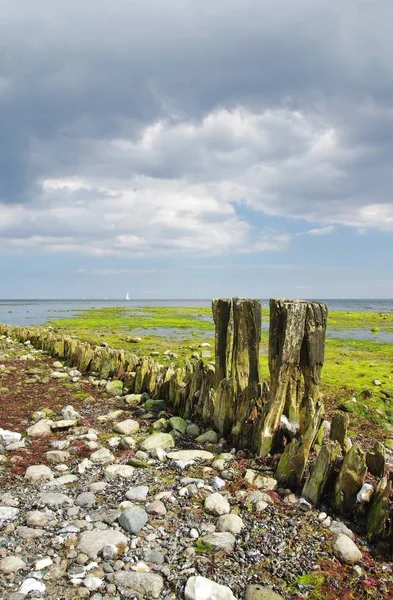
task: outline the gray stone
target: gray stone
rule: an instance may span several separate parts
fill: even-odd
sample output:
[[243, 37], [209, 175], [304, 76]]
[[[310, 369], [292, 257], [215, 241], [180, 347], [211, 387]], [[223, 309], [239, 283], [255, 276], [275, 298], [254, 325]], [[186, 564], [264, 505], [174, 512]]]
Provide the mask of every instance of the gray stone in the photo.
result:
[[75, 500], [75, 504], [78, 506], [84, 507], [88, 507], [89, 508], [95, 505], [97, 501], [95, 494], [92, 492], [87, 491], [81, 493], [77, 496]]
[[187, 580], [184, 593], [185, 600], [236, 600], [236, 599], [231, 590], [226, 586], [221, 585], [202, 576], [192, 576]]
[[225, 515], [230, 513], [230, 506], [228, 500], [217, 492], [212, 494], [211, 494], [205, 499], [204, 508], [207, 513], [212, 515], [217, 516]]
[[[26, 596], [34, 592], [36, 595], [38, 592], [39, 596], [44, 594], [46, 590], [45, 584], [33, 578], [28, 578], [24, 581], [19, 589], [19, 593], [23, 594]], [[34, 596], [29, 596], [32, 597]]]
[[26, 563], [18, 556], [9, 556], [0, 560], [0, 571], [5, 574], [9, 574], [14, 573], [26, 567]]
[[30, 483], [46, 482], [51, 480], [54, 478], [54, 474], [48, 466], [44, 465], [33, 465], [28, 467], [25, 473], [25, 479]]
[[37, 511], [31, 511], [26, 514], [26, 522], [28, 526], [35, 527], [43, 527], [47, 525], [48, 523], [48, 517], [46, 513], [39, 511], [35, 510]]
[[136, 486], [138, 487], [133, 487], [128, 490], [127, 489], [126, 495], [125, 493], [127, 499], [131, 501], [142, 502], [146, 501], [146, 500], [149, 490], [148, 486]]
[[100, 449], [92, 453], [90, 457], [91, 462], [95, 463], [104, 464], [109, 463], [114, 461], [115, 459], [114, 455], [107, 449], [105, 448], [100, 448]]
[[167, 513], [165, 506], [162, 501], [158, 500], [154, 500], [153, 502], [149, 503], [146, 507], [146, 513], [151, 514], [159, 516], [163, 516]]
[[345, 524], [340, 521], [333, 520], [331, 523], [330, 527], [330, 531], [334, 534], [336, 535], [343, 534], [350, 538], [352, 540], [356, 539], [354, 534]]
[[344, 534], [339, 534], [333, 544], [333, 552], [336, 557], [342, 562], [348, 564], [355, 564], [361, 560], [362, 556], [361, 552], [356, 545], [348, 536]]
[[216, 444], [218, 441], [218, 434], [213, 430], [209, 430], [204, 433], [198, 436], [195, 441], [198, 443], [209, 443]]
[[50, 434], [51, 432], [50, 424], [54, 422], [46, 419], [38, 422], [29, 427], [26, 431], [26, 434], [31, 437], [46, 435]]
[[201, 539], [202, 543], [208, 546], [217, 551], [222, 550], [228, 553], [232, 553], [234, 548], [235, 542], [236, 541], [234, 535], [229, 532], [220, 532], [218, 533], [212, 533], [202, 537]]
[[60, 464], [66, 462], [70, 457], [70, 453], [66, 451], [54, 450], [46, 452], [46, 459], [50, 462], [56, 464]]
[[106, 529], [104, 534], [102, 530], [93, 530], [84, 532], [80, 535], [77, 547], [79, 551], [86, 554], [90, 559], [95, 559], [105, 546], [110, 545], [116, 546], [119, 551], [119, 555], [123, 553], [128, 546], [127, 537], [122, 532], [111, 529]]
[[162, 433], [155, 433], [146, 438], [141, 445], [141, 449], [147, 452], [149, 452], [155, 449], [160, 448], [165, 449], [170, 448], [175, 446], [173, 438], [170, 434]]
[[130, 419], [126, 419], [126, 420], [116, 423], [113, 426], [113, 430], [115, 433], [119, 433], [121, 435], [129, 435], [135, 433], [139, 430], [139, 424], [137, 421]]
[[220, 532], [229, 532], [234, 535], [240, 533], [244, 526], [243, 520], [237, 515], [233, 514], [227, 514], [219, 517], [217, 521], [217, 530]]
[[111, 480], [119, 477], [125, 479], [132, 477], [134, 471], [134, 467], [130, 465], [122, 464], [113, 464], [115, 465], [110, 465], [105, 468], [104, 472], [104, 476], [106, 480]]
[[51, 431], [57, 432], [58, 431], [65, 431], [77, 425], [77, 421], [74, 419], [65, 419], [54, 422], [50, 425]]
[[71, 505], [73, 504], [73, 500], [65, 494], [54, 492], [43, 492], [38, 494], [38, 499], [39, 503], [48, 506], [56, 508], [66, 504]]
[[115, 573], [115, 580], [120, 589], [121, 590], [125, 588], [128, 594], [133, 593], [142, 599], [152, 598], [156, 599], [159, 598], [164, 585], [163, 579], [160, 575], [153, 573], [143, 573], [128, 571], [120, 571]]
[[273, 591], [259, 584], [247, 585], [245, 596], [245, 600], [285, 600], [282, 596]]
[[0, 506], [0, 523], [6, 521], [10, 521], [14, 520], [17, 516], [19, 512], [19, 509], [14, 507], [6, 506]]
[[148, 521], [148, 516], [145, 510], [140, 507], [136, 506], [122, 512], [118, 519], [119, 524], [128, 532], [132, 534], [138, 534], [141, 529], [145, 526]]
[[193, 424], [188, 425], [186, 432], [189, 437], [195, 438], [199, 436], [200, 434], [200, 429], [198, 426], [198, 425], [191, 423]]
[[205, 461], [210, 462], [214, 459], [214, 455], [210, 452], [202, 450], [180, 450], [167, 453], [168, 458], [172, 460], [180, 460], [185, 462], [189, 462], [197, 460], [201, 460]]

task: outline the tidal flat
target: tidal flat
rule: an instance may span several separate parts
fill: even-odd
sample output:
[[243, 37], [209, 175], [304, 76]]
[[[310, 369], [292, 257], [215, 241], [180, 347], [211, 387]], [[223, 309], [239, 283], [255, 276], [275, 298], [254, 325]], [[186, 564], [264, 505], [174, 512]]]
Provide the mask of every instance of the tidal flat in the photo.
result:
[[[330, 311], [329, 315], [325, 353], [325, 362], [322, 373], [322, 390], [328, 412], [339, 407], [353, 415], [352, 422], [365, 422], [374, 427], [393, 428], [393, 344], [378, 339], [393, 331], [393, 313]], [[214, 325], [210, 307], [172, 307], [104, 308], [84, 310], [71, 317], [49, 321], [49, 325], [64, 333], [74, 334], [79, 338], [95, 344], [107, 343], [110, 347], [127, 349], [139, 356], [152, 355], [160, 361], [170, 361], [183, 365], [186, 359], [199, 356], [207, 362], [214, 359]], [[269, 309], [262, 308], [262, 330], [260, 352], [261, 375], [264, 380], [269, 380], [268, 361], [268, 333]]]

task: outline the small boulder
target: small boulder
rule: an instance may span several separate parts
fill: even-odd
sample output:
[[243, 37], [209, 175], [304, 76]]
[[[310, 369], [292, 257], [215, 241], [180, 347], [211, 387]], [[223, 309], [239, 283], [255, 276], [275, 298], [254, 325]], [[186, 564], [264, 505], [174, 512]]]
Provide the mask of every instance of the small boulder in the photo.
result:
[[185, 588], [185, 600], [236, 600], [236, 599], [231, 590], [226, 586], [221, 585], [202, 576], [192, 576], [187, 580]]
[[217, 492], [209, 495], [205, 500], [204, 507], [206, 512], [214, 516], [219, 516], [231, 513], [230, 512], [230, 506], [228, 500], [219, 493]]
[[357, 563], [361, 560], [362, 556], [361, 552], [354, 542], [345, 534], [339, 534], [333, 544], [333, 553], [341, 562], [352, 565]]

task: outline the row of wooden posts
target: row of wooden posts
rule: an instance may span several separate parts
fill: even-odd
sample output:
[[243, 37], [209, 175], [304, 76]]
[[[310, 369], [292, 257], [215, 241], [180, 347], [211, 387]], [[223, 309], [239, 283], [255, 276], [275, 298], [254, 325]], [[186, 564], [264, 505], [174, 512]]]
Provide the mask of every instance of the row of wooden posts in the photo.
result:
[[[314, 504], [318, 504], [328, 488], [333, 489], [329, 499], [336, 511], [342, 514], [351, 514], [356, 504], [356, 496], [364, 482], [369, 466], [380, 479], [373, 502], [369, 504], [367, 527], [370, 537], [386, 533], [393, 516], [388, 505], [392, 482], [384, 477], [385, 457], [383, 445], [378, 442], [368, 458], [357, 443], [351, 447], [347, 435], [348, 418], [340, 412], [333, 419], [330, 438], [323, 440], [323, 423], [324, 411], [320, 390], [321, 372], [324, 360], [325, 337], [328, 313], [326, 304], [309, 301], [270, 299], [269, 357], [270, 385], [262, 381], [259, 373], [262, 302], [253, 299], [221, 298], [212, 301], [212, 309], [215, 326], [215, 361], [206, 365], [202, 360], [187, 361], [184, 368], [173, 364], [164, 366], [151, 357], [138, 357], [128, 351], [95, 346], [70, 336], [64, 336], [49, 328], [29, 328], [0, 325], [0, 333], [24, 342], [30, 340], [33, 346], [44, 350], [54, 357], [61, 358], [84, 373], [89, 373], [104, 379], [113, 378], [122, 380], [129, 393], [148, 393], [150, 397], [164, 400], [173, 407], [174, 414], [212, 426], [224, 437], [238, 448], [248, 449], [260, 457], [279, 452], [281, 456], [275, 475], [281, 485], [299, 491]], [[316, 442], [319, 452], [310, 469], [309, 460]]]

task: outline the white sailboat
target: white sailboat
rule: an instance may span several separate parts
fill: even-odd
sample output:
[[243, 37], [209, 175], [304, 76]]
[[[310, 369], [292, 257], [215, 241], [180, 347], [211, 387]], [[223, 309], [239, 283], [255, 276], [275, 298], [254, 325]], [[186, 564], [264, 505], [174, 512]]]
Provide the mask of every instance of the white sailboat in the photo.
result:
[[128, 292], [127, 291], [126, 298], [125, 298], [128, 302], [130, 299], [130, 297]]

